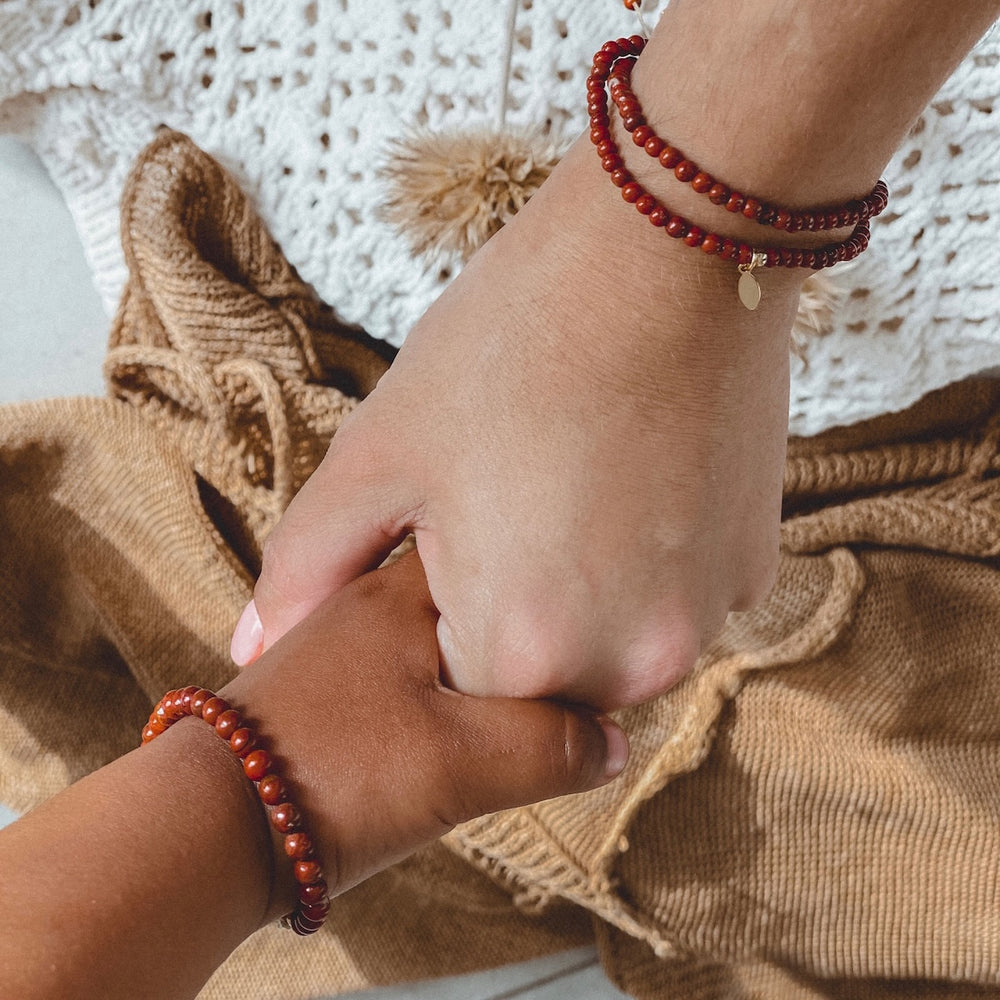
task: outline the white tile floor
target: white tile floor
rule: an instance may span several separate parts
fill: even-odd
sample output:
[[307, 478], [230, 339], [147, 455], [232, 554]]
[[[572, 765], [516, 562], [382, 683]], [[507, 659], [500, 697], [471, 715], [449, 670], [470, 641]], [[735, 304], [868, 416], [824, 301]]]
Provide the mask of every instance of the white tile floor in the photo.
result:
[[[16, 141], [0, 135], [0, 227], [4, 249], [0, 257], [0, 403], [44, 397], [102, 393], [101, 368], [108, 322], [96, 293], [70, 215], [37, 159]], [[356, 994], [355, 1000], [581, 1000], [619, 1000], [624, 996], [610, 985], [600, 969], [593, 949], [581, 949], [538, 961], [472, 975]], [[15, 817], [0, 805], [0, 827]]]

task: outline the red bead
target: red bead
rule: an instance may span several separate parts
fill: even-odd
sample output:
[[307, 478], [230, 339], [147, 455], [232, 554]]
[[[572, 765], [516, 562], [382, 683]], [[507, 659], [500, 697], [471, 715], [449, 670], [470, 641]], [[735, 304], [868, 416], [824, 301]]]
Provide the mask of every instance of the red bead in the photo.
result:
[[290, 926], [294, 933], [300, 936], [307, 936], [317, 932], [320, 928], [319, 926], [310, 924], [302, 918], [296, 915], [291, 919]]
[[719, 251], [720, 242], [719, 238], [715, 233], [707, 233], [701, 243], [701, 250], [705, 253], [711, 255], [715, 254]]
[[[627, 130], [631, 131], [635, 128], [645, 123], [641, 107], [635, 99], [626, 97], [616, 102], [620, 115]], [[630, 119], [633, 119], [631, 128], [626, 124]]]
[[674, 172], [677, 179], [683, 182], [690, 182], [698, 172], [696, 164], [689, 160], [684, 159], [674, 167]]
[[641, 4], [641, 0], [623, 0], [624, 5], [627, 10], [631, 11], [635, 11]]
[[600, 125], [594, 125], [590, 130], [590, 139], [593, 144], [597, 145], [608, 140], [610, 136], [607, 127]]
[[734, 258], [737, 251], [735, 241], [726, 237], [722, 242], [719, 253], [720, 257], [725, 260], [730, 260]]
[[161, 719], [154, 716], [149, 719], [147, 726], [148, 729], [152, 731], [153, 735], [159, 735], [166, 731], [168, 724]]
[[749, 196], [745, 201], [742, 211], [742, 213], [747, 219], [756, 220], [760, 212], [761, 206], [760, 201]]
[[655, 137], [654, 130], [647, 125], [642, 125], [634, 130], [632, 134], [632, 139], [635, 145], [643, 147], [648, 140]]
[[289, 833], [301, 829], [301, 818], [296, 808], [290, 803], [286, 802], [274, 808], [270, 814], [271, 823], [279, 833]]
[[318, 862], [314, 860], [302, 860], [296, 862], [293, 868], [293, 873], [296, 881], [303, 885], [313, 883], [322, 878], [322, 870]]
[[709, 189], [707, 193], [709, 200], [718, 205], [724, 204], [728, 199], [730, 195], [730, 190], [724, 184], [718, 183], [714, 183]]
[[674, 169], [684, 158], [681, 151], [672, 146], [667, 145], [659, 155], [659, 161], [665, 169]]
[[218, 716], [230, 709], [229, 704], [223, 699], [216, 697], [208, 699], [203, 705], [201, 715], [204, 721], [211, 725], [214, 725]]
[[771, 248], [766, 251], [766, 267], [774, 267], [780, 265], [780, 255], [777, 249]]
[[596, 150], [599, 157], [603, 158], [612, 155], [617, 155], [617, 147], [613, 140], [609, 139], [599, 143]]
[[636, 208], [642, 215], [649, 215], [658, 203], [652, 195], [645, 193], [638, 198], [635, 203]]
[[791, 213], [785, 209], [778, 209], [773, 225], [777, 230], [785, 230], [787, 227], [791, 219]]
[[606, 72], [611, 66], [614, 61], [614, 59], [603, 51], [599, 51], [593, 58], [593, 65], [594, 69], [600, 72]]
[[214, 697], [214, 693], [206, 689], [201, 688], [197, 691], [191, 699], [189, 707], [191, 714], [200, 717], [202, 716], [203, 707], [206, 701]]
[[623, 118], [623, 125], [626, 130], [630, 132], [647, 123], [645, 119], [641, 114], [631, 114]]
[[239, 713], [232, 709], [228, 709], [218, 715], [215, 721], [215, 731], [222, 738], [228, 740], [236, 730], [240, 728], [242, 721], [240, 718]]
[[705, 236], [704, 230], [696, 226], [691, 226], [683, 241], [688, 246], [694, 248], [700, 247]]
[[811, 269], [815, 261], [815, 255], [813, 251], [805, 250], [802, 255], [802, 261], [801, 266]]
[[300, 885], [298, 891], [298, 898], [300, 903], [307, 906], [314, 905], [328, 898], [328, 885], [323, 879], [319, 879], [314, 882], [306, 885]]
[[200, 689], [195, 685], [186, 686], [180, 693], [181, 697], [181, 704], [186, 712], [190, 713], [190, 702]]
[[771, 206], [763, 205], [755, 220], [760, 224], [766, 226], [773, 226], [777, 215], [777, 210]]
[[803, 213], [801, 217], [801, 225], [804, 230], [809, 231], [815, 231], [815, 216], [811, 213]]
[[313, 857], [313, 845], [310, 837], [306, 833], [296, 832], [287, 835], [284, 839], [284, 850], [287, 856], [296, 860], [305, 860]]
[[839, 216], [837, 212], [828, 212], [822, 217], [823, 221], [823, 224], [822, 228], [828, 230], [838, 228]]
[[668, 222], [665, 228], [668, 235], [673, 238], [682, 239], [688, 234], [689, 226], [685, 219], [674, 214]]
[[613, 59], [614, 59], [626, 53], [621, 45], [616, 41], [610, 41], [610, 40], [601, 47], [600, 51]]
[[274, 774], [267, 774], [260, 781], [257, 788], [259, 797], [265, 804], [273, 806], [281, 804], [287, 798], [287, 791], [279, 777]]
[[670, 218], [670, 214], [664, 206], [660, 205], [656, 205], [649, 214], [648, 219], [654, 226], [661, 227], [666, 225]]
[[644, 192], [641, 185], [634, 181], [630, 181], [623, 186], [621, 190], [622, 197], [626, 202], [635, 203]]
[[254, 750], [245, 757], [243, 761], [244, 772], [249, 779], [256, 782], [260, 780], [269, 773], [272, 767], [272, 762], [270, 756], [265, 750]]
[[654, 135], [645, 142], [644, 147], [645, 152], [652, 157], [657, 158], [660, 154], [665, 146], [664, 140]]
[[251, 729], [244, 727], [236, 730], [231, 736], [229, 740], [229, 744], [232, 750], [238, 757], [243, 758], [249, 754], [255, 747], [257, 741], [255, 733]]
[[606, 172], [611, 173], [623, 167], [623, 162], [617, 154], [610, 154], [603, 157], [601, 161], [602, 167]]
[[731, 192], [730, 196], [725, 205], [727, 211], [734, 213], [738, 213], [741, 212], [744, 204], [744, 198], [739, 192]]
[[611, 180], [614, 185], [621, 188], [630, 182], [632, 178], [630, 173], [624, 167], [612, 171], [611, 176]]
[[629, 37], [628, 41], [633, 53], [637, 55], [641, 53], [645, 46], [647, 40], [640, 35], [636, 34]]
[[703, 171], [699, 171], [691, 180], [691, 186], [698, 194], [705, 194], [712, 188], [715, 182], [711, 176]]
[[736, 260], [738, 264], [746, 265], [750, 264], [753, 259], [753, 250], [748, 244], [739, 244], [737, 248]]
[[311, 921], [323, 921], [329, 913], [330, 907], [330, 903], [328, 900], [314, 905], [302, 906], [299, 911], [302, 916]]
[[152, 725], [148, 725], [142, 732], [141, 741], [144, 745], [160, 734], [153, 730]]

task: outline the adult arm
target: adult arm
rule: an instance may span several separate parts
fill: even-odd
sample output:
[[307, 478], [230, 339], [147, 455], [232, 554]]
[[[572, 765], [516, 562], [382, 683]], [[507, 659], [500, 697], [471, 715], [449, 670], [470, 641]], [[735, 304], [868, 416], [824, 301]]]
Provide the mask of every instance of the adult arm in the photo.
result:
[[[735, 266], [669, 240], [622, 201], [584, 136], [523, 211], [486, 245], [415, 327], [389, 373], [338, 434], [324, 463], [297, 497], [267, 544], [260, 578], [234, 650], [243, 662], [274, 641], [329, 593], [378, 562], [406, 531], [414, 531], [440, 617], [438, 642], [450, 679], [459, 690], [533, 696], [558, 694], [606, 708], [640, 701], [664, 690], [684, 675], [731, 610], [749, 608], [768, 591], [777, 565], [780, 495], [787, 417], [789, 335], [803, 274], [776, 269], [761, 276], [764, 298], [758, 311], [749, 314], [737, 300]], [[840, 202], [867, 193], [928, 99], [1000, 12], [997, 0], [872, 0], [848, 2], [673, 0], [633, 73], [633, 84], [657, 130], [731, 187], [795, 208]], [[626, 164], [674, 210], [728, 236], [761, 240], [760, 231], [739, 216], [720, 217], [687, 187], [668, 180], [657, 165], [625, 141]], [[818, 234], [772, 235], [808, 246]]]
[[[434, 613], [417, 559], [413, 557], [342, 590], [220, 693], [257, 725], [282, 767], [315, 842], [332, 893], [343, 891], [474, 815], [596, 786], [623, 766], [627, 748], [621, 730], [586, 713], [548, 704], [501, 700], [479, 701], [443, 688], [439, 683]], [[293, 909], [293, 877], [279, 845], [275, 846], [261, 805], [235, 757], [204, 721], [184, 718], [154, 740], [85, 778], [0, 832], [0, 995], [25, 1000], [116, 1000], [147, 994], [168, 999], [193, 997], [236, 945], [262, 925]]]

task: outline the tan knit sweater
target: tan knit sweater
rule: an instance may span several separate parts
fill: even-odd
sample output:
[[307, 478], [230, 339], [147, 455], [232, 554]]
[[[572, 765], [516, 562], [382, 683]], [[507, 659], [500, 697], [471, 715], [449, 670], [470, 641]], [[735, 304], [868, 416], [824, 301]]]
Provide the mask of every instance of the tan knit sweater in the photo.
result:
[[[781, 571], [767, 604], [731, 620], [691, 677], [666, 696], [621, 714], [634, 754], [622, 779], [594, 792], [482, 818], [337, 900], [325, 931], [305, 943], [268, 928], [237, 952], [205, 989], [205, 998], [293, 998], [481, 968], [596, 939], [610, 978], [638, 998], [1000, 998], [1000, 575], [1000, 389], [979, 380], [943, 390], [900, 415], [789, 444]], [[223, 685], [233, 670], [225, 651], [232, 624], [251, 591], [262, 539], [318, 461], [343, 416], [384, 370], [386, 359], [362, 333], [345, 328], [294, 274], [229, 176], [181, 135], [166, 132], [142, 155], [125, 193], [122, 232], [131, 277], [112, 331], [107, 370], [110, 396], [0, 407], [0, 799], [22, 810], [133, 746], [153, 698], [184, 682]]]

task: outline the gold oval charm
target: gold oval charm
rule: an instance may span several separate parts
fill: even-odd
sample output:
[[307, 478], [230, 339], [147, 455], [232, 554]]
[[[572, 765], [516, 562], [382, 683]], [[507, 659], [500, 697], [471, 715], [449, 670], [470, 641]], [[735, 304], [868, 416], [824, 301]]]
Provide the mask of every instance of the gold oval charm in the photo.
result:
[[760, 286], [756, 279], [750, 270], [743, 270], [740, 276], [738, 284], [738, 294], [741, 302], [748, 310], [755, 311], [761, 301], [761, 291]]

